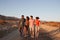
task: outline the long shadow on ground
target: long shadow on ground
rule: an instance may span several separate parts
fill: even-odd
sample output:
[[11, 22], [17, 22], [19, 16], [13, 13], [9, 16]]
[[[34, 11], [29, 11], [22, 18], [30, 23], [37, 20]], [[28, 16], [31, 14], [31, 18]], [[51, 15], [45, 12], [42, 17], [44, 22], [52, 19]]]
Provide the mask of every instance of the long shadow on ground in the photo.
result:
[[21, 38], [21, 40], [53, 40], [52, 36], [47, 33], [47, 31], [41, 28], [39, 33], [39, 37], [37, 38], [25, 37], [27, 38]]
[[53, 40], [52, 36], [49, 34], [48, 34], [46, 30], [42, 29], [40, 29], [40, 31], [39, 36], [37, 40]]

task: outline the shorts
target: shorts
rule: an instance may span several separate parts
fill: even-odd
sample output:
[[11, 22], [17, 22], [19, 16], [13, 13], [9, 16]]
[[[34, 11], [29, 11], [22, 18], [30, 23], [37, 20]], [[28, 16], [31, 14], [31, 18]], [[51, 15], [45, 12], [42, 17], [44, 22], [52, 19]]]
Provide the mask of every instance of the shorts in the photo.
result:
[[34, 26], [30, 27], [32, 26], [29, 27], [30, 31], [34, 31]]
[[40, 27], [38, 26], [35, 27], [36, 32], [40, 30]]

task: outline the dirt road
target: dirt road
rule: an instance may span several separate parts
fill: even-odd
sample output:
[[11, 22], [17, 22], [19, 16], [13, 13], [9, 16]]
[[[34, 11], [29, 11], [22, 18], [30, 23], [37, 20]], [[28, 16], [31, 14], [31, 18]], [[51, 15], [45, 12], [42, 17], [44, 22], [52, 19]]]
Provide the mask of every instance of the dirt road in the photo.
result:
[[36, 39], [35, 37], [35, 39], [30, 37], [22, 38], [19, 34], [18, 30], [16, 30], [6, 36], [2, 38], [0, 38], [0, 40], [56, 40], [60, 40], [60, 30], [59, 32], [60, 29], [57, 27], [52, 27], [45, 25], [41, 25], [40, 30], [39, 37]]

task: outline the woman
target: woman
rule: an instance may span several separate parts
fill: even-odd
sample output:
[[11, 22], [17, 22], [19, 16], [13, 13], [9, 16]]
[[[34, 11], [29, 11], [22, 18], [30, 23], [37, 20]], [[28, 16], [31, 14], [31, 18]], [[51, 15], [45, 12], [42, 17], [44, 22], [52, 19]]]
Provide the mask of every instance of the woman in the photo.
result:
[[26, 37], [29, 31], [29, 17], [27, 15], [26, 20], [24, 30], [24, 34], [25, 36], [23, 37]]
[[36, 17], [35, 21], [36, 31], [35, 33], [36, 35], [37, 38], [39, 34], [40, 25], [40, 22], [39, 17]]

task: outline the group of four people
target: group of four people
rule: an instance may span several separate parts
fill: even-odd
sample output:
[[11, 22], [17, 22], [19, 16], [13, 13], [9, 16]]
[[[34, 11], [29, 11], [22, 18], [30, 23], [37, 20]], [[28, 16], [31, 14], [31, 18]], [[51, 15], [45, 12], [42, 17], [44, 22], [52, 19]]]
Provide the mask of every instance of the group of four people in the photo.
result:
[[[36, 17], [34, 20], [32, 15], [30, 17], [29, 16], [26, 16], [26, 19], [24, 18], [24, 15], [21, 16], [21, 19], [19, 20], [19, 26], [18, 29], [19, 29], [21, 36], [23, 36], [26, 37], [28, 35], [28, 36], [31, 36], [32, 38], [34, 38], [34, 33], [35, 33], [35, 36], [38, 37], [39, 34], [39, 29], [40, 29], [40, 20], [39, 20], [39, 17]], [[34, 29], [35, 28], [35, 30]], [[35, 31], [35, 32], [34, 32]]]

